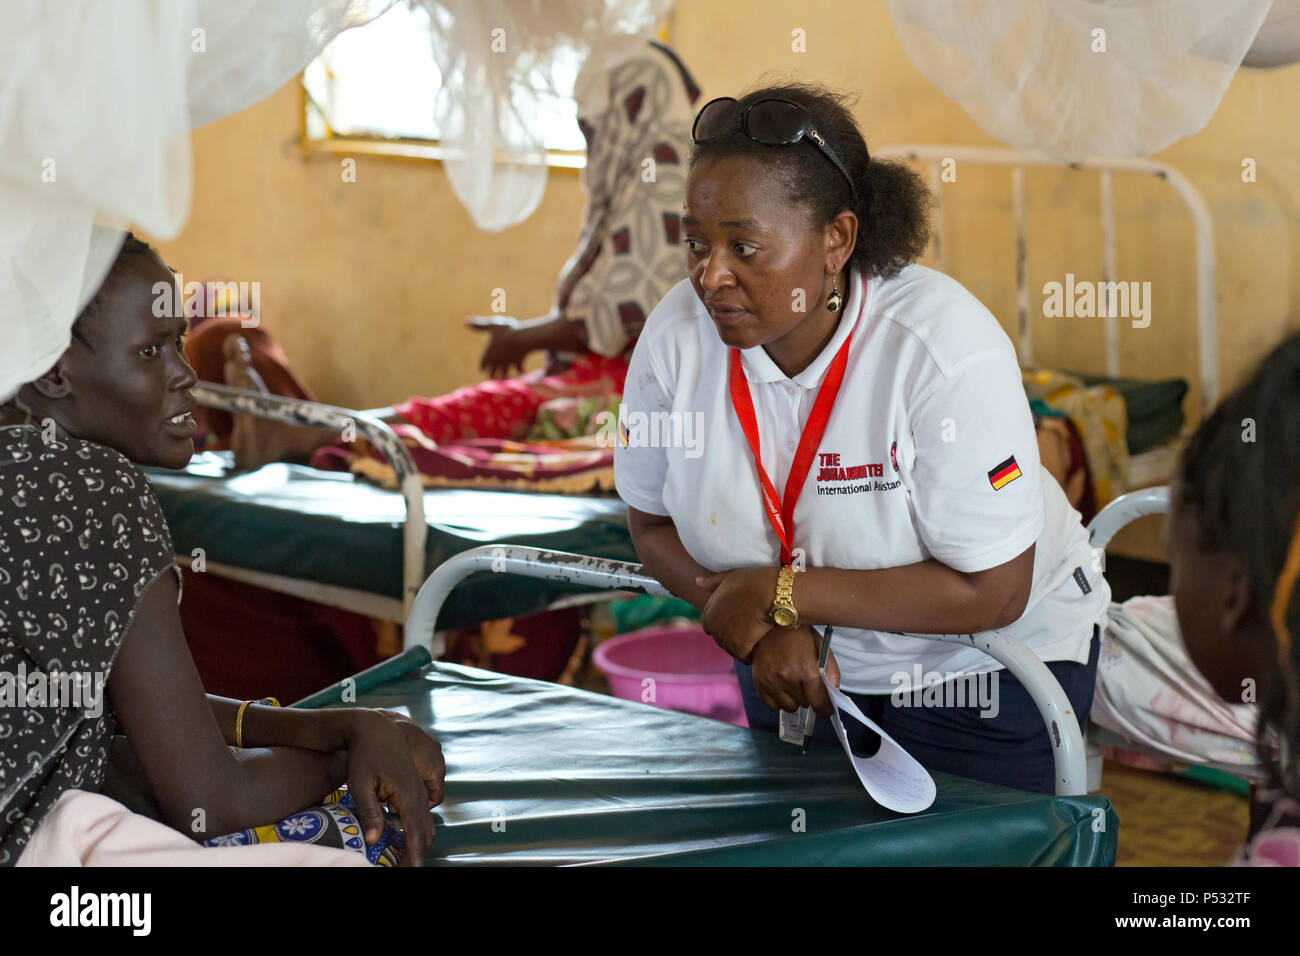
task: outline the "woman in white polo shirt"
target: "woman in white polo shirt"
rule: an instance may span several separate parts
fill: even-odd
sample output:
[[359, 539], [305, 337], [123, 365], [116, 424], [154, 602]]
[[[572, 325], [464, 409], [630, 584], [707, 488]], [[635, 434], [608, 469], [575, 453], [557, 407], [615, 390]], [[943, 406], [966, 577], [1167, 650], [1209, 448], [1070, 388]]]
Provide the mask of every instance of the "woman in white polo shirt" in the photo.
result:
[[825, 716], [831, 709], [818, 675], [816, 634], [808, 626], [835, 625], [828, 674], [881, 726], [929, 768], [1029, 790], [1053, 791], [1052, 744], [1027, 693], [1011, 675], [1000, 671], [982, 700], [942, 707], [953, 696], [907, 693], [949, 675], [998, 671], [997, 664], [977, 649], [908, 635], [1002, 630], [1035, 651], [1060, 681], [1082, 723], [1091, 709], [1099, 640], [1109, 595], [1077, 514], [1042, 467], [1014, 350], [993, 316], [955, 280], [913, 263], [927, 244], [927, 191], [906, 167], [873, 161], [843, 97], [821, 88], [786, 84], [708, 103], [697, 116], [683, 227], [689, 274], [651, 313], [630, 364], [615, 454], [616, 487], [629, 506], [629, 528], [646, 570], [703, 611], [704, 628], [736, 659], [751, 726], [776, 729], [776, 712], [810, 704]]

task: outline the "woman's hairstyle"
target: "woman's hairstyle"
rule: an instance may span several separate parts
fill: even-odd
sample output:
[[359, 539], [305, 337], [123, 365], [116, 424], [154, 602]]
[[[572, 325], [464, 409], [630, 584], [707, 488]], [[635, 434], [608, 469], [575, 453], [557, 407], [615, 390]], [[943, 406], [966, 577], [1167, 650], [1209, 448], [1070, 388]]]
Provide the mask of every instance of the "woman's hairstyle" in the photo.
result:
[[[1300, 797], [1300, 770], [1295, 759], [1300, 750], [1300, 649], [1295, 638], [1300, 635], [1300, 463], [1300, 334], [1292, 335], [1266, 357], [1243, 387], [1225, 399], [1204, 421], [1189, 442], [1182, 458], [1180, 507], [1186, 508], [1199, 527], [1200, 545], [1206, 551], [1231, 554], [1241, 563], [1248, 581], [1253, 606], [1275, 635], [1278, 666], [1261, 686], [1257, 746], [1263, 763], [1270, 767], [1274, 784], [1293, 797]], [[1280, 767], [1272, 732], [1285, 749], [1289, 765]]]
[[706, 158], [745, 155], [757, 156], [777, 170], [792, 200], [809, 208], [818, 225], [828, 224], [845, 208], [855, 213], [860, 225], [850, 264], [872, 276], [890, 277], [923, 254], [929, 239], [928, 215], [931, 195], [921, 177], [904, 165], [870, 159], [867, 146], [850, 110], [853, 97], [810, 83], [788, 82], [751, 91], [739, 99], [741, 110], [764, 99], [783, 99], [801, 106], [832, 150], [846, 167], [857, 194], [856, 205], [846, 179], [831, 161], [807, 138], [792, 146], [771, 147], [753, 141], [737, 123], [734, 131], [694, 145], [691, 156], [692, 165]]
[[74, 321], [71, 331], [72, 336], [93, 352], [93, 347], [85, 334], [85, 324], [101, 311], [103, 306], [102, 295], [108, 283], [108, 277], [127, 260], [133, 257], [155, 252], [149, 244], [135, 237], [133, 233], [127, 232], [115, 259], [99, 288]]

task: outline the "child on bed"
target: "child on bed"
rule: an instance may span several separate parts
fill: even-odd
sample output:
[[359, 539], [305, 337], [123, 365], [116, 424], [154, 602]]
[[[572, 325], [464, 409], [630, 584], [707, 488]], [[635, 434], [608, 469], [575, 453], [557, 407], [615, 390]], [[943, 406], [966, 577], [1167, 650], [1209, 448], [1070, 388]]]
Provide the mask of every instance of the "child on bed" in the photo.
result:
[[1172, 592], [1181, 632], [1191, 658], [1223, 699], [1236, 703], [1257, 699], [1261, 707], [1256, 744], [1270, 777], [1267, 789], [1257, 795], [1247, 843], [1234, 862], [1256, 865], [1300, 865], [1300, 702], [1300, 651], [1294, 638], [1300, 633], [1300, 389], [1300, 334], [1295, 334], [1268, 355], [1248, 382], [1218, 406], [1188, 442], [1171, 496], [1169, 535]]
[[[177, 610], [181, 581], [166, 524], [147, 478], [132, 463], [181, 468], [193, 454], [195, 376], [183, 353], [184, 316], [156, 315], [154, 287], [176, 279], [150, 247], [128, 235], [106, 280], [73, 326], [73, 342], [51, 369], [0, 404], [0, 865], [89, 863], [366, 864], [359, 835], [373, 848], [386, 831], [380, 804], [386, 803], [401, 815], [410, 864], [419, 865], [431, 838], [430, 809], [441, 801], [445, 768], [439, 745], [417, 725], [397, 715], [359, 708], [306, 712], [206, 696], [185, 641]], [[311, 820], [350, 819], [337, 850], [302, 843], [234, 848], [257, 837], [250, 832], [319, 802], [346, 781], [356, 808], [324, 807]], [[167, 829], [102, 795], [115, 726], [124, 732]], [[227, 835], [222, 847], [202, 850], [194, 841]]]

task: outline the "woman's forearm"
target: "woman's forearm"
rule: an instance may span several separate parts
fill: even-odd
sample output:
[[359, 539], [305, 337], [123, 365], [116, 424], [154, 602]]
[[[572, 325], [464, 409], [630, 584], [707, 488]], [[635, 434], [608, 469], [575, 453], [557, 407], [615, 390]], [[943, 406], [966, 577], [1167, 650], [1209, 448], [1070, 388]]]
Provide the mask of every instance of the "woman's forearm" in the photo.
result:
[[712, 592], [696, 584], [697, 577], [706, 577], [713, 573], [696, 562], [687, 552], [673, 523], [667, 522], [633, 531], [633, 543], [645, 570], [663, 584], [671, 592], [702, 611]]
[[[244, 710], [241, 739], [243, 747], [262, 747], [285, 746], [318, 751], [344, 750], [347, 745], [348, 729], [356, 711], [349, 708], [329, 710], [301, 710], [250, 703]], [[208, 701], [225, 741], [232, 746], [237, 744], [235, 726], [241, 701], [207, 694]]]
[[976, 633], [1011, 624], [1023, 613], [1032, 574], [1033, 548], [992, 572], [963, 574], [933, 559], [910, 565], [873, 570], [851, 570], [813, 567], [794, 576], [793, 597], [802, 622], [902, 633]]
[[583, 351], [586, 346], [579, 332], [578, 323], [565, 317], [561, 314], [550, 314], [536, 319], [519, 322], [517, 328], [517, 334], [523, 337], [530, 351], [540, 350]]
[[207, 821], [208, 837], [255, 827], [273, 824], [296, 812], [318, 803], [346, 781], [346, 755], [342, 752], [329, 752], [287, 747], [259, 747], [236, 751], [233, 755], [237, 769], [226, 785], [214, 817], [210, 814]]

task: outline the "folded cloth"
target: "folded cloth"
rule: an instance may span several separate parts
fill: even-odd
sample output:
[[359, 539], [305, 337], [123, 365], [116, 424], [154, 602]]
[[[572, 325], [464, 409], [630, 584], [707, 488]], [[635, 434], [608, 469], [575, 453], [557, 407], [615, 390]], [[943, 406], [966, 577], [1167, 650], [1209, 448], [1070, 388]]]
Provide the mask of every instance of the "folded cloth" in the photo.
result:
[[372, 846], [365, 845], [359, 821], [355, 814], [355, 805], [346, 787], [341, 787], [325, 798], [321, 806], [306, 809], [272, 825], [242, 830], [204, 841], [204, 847], [234, 847], [283, 843], [307, 844], [355, 852], [362, 855], [372, 865], [396, 867], [405, 848], [404, 836], [395, 826], [385, 823], [380, 839]]
[[205, 847], [166, 825], [128, 810], [125, 806], [101, 794], [73, 789], [64, 792], [34, 831], [16, 865], [24, 866], [369, 866], [365, 854], [300, 841], [241, 846]]
[[1114, 389], [1107, 385], [1085, 386], [1081, 378], [1054, 370], [1041, 369], [1037, 370], [1022, 370], [1022, 378], [1028, 399], [1037, 399], [1067, 415], [1083, 447], [1096, 508], [1100, 508], [1114, 498], [1128, 490], [1129, 454], [1126, 436], [1128, 425], [1127, 407], [1124, 398]]

